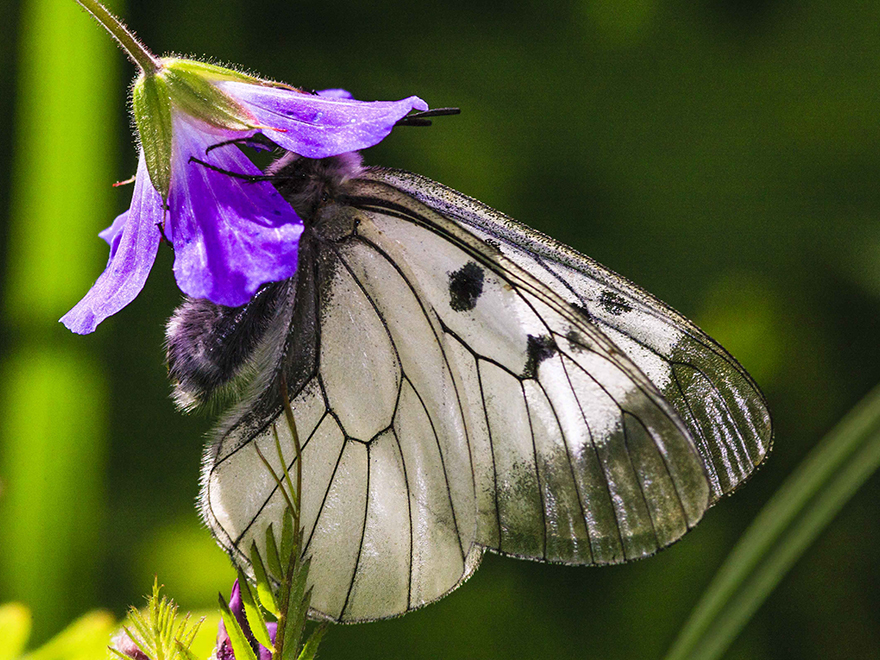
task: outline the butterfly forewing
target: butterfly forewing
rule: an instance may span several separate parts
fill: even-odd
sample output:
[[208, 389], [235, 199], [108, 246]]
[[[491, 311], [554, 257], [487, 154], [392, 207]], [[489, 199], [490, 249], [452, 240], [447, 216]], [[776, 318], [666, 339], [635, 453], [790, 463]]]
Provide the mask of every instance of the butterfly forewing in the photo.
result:
[[365, 211], [351, 242], [367, 245], [396, 266], [439, 327], [438, 340], [445, 354], [453, 354], [458, 395], [467, 410], [481, 412], [483, 420], [475, 419], [466, 427], [480, 506], [478, 543], [505, 553], [555, 561], [586, 563], [605, 563], [645, 556], [678, 538], [700, 518], [707, 502], [707, 487], [701, 462], [678, 418], [639, 371], [565, 301], [493, 248], [405, 195], [384, 186], [361, 186], [352, 202]]
[[684, 420], [705, 462], [714, 501], [741, 485], [768, 454], [772, 441], [772, 424], [764, 397], [746, 371], [724, 349], [686, 318], [630, 281], [572, 249], [517, 222], [474, 199], [415, 174], [378, 168], [371, 175], [403, 190], [491, 244], [580, 310], [649, 377]]

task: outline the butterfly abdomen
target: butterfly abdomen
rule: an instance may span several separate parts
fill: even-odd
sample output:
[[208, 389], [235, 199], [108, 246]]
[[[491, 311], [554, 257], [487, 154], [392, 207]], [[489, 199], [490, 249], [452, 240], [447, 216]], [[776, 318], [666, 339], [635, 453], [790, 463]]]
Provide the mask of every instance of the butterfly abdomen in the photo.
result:
[[228, 387], [243, 371], [276, 310], [282, 287], [278, 282], [263, 286], [248, 304], [234, 308], [221, 306], [207, 300], [187, 299], [168, 321], [166, 328], [166, 355], [170, 378], [174, 386], [173, 396], [177, 404], [186, 411], [206, 403], [217, 392]]

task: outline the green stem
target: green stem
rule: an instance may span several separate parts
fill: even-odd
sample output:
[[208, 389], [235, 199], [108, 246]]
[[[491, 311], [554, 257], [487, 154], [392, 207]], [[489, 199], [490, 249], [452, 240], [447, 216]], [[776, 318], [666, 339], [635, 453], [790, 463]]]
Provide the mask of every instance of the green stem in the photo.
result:
[[135, 65], [139, 67], [144, 74], [156, 74], [163, 68], [160, 60], [139, 41], [131, 31], [112, 14], [97, 0], [74, 0], [95, 18], [97, 22], [103, 26], [118, 43]]

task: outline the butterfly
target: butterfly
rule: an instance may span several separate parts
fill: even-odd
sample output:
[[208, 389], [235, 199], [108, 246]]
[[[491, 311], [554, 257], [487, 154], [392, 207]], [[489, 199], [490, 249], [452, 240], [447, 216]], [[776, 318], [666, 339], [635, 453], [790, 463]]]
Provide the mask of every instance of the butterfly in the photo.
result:
[[566, 246], [458, 192], [414, 173], [363, 165], [358, 153], [312, 161], [287, 153], [269, 169], [276, 186], [304, 220], [296, 277], [264, 286], [245, 307], [225, 308], [203, 300], [187, 300], [173, 315], [167, 329], [168, 360], [179, 404], [192, 408], [231, 388], [236, 397], [205, 451], [200, 512], [216, 538], [237, 565], [248, 568], [252, 543], [264, 552], [267, 527], [280, 527], [286, 500], [262, 460], [291, 471], [297, 461], [284, 409], [289, 402], [301, 442], [303, 554], [311, 556], [312, 616], [340, 622], [366, 621], [399, 615], [441, 598], [473, 574], [486, 550], [520, 558], [579, 565], [614, 564], [649, 556], [680, 538], [700, 520], [707, 508], [745, 482], [770, 451], [773, 427], [762, 392], [735, 359], [690, 321], [634, 284]]

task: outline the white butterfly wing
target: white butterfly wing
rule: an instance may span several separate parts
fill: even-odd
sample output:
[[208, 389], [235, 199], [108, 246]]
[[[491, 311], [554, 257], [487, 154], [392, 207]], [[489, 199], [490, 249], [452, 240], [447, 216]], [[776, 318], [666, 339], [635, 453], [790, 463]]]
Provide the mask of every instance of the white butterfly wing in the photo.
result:
[[[484, 549], [549, 561], [603, 565], [645, 556], [676, 540], [698, 521], [714, 494], [704, 460], [690, 438], [714, 433], [687, 419], [680, 402], [691, 404], [713, 424], [727, 421], [696, 400], [700, 385], [685, 384], [671, 406], [655, 385], [670, 391], [662, 369], [673, 361], [654, 331], [706, 337], [669, 309], [597, 265], [596, 277], [565, 250], [520, 226], [495, 225], [486, 206], [452, 213], [444, 204], [477, 203], [421, 178], [374, 170], [378, 182], [352, 181], [345, 200], [326, 204], [315, 219], [315, 241], [302, 253], [296, 307], [265, 340], [279, 345], [278, 333], [293, 322], [286, 366], [293, 386], [291, 403], [304, 449], [303, 521], [315, 613], [337, 621], [358, 621], [397, 615], [443, 596], [474, 572]], [[222, 544], [244, 565], [252, 542], [263, 551], [266, 528], [279, 526], [284, 502], [258, 452], [280, 471], [274, 436], [278, 434], [285, 464], [294, 465], [290, 434], [277, 407], [259, 404], [235, 417], [206, 455], [202, 512]], [[642, 315], [627, 327], [606, 309], [600, 325], [573, 305], [593, 304], [588, 292], [615, 283], [626, 303]], [[564, 267], [572, 271], [571, 289], [563, 284]], [[709, 370], [708, 382], [724, 380]]]
[[398, 187], [498, 247], [500, 251], [587, 315], [654, 383], [683, 419], [704, 459], [712, 490], [712, 502], [743, 484], [768, 454], [772, 444], [772, 423], [763, 394], [748, 374], [729, 353], [682, 315], [635, 284], [558, 241], [526, 227], [480, 202], [416, 174], [383, 168], [374, 175]]

